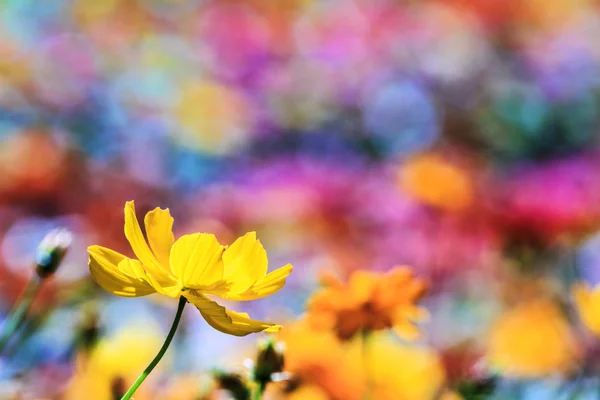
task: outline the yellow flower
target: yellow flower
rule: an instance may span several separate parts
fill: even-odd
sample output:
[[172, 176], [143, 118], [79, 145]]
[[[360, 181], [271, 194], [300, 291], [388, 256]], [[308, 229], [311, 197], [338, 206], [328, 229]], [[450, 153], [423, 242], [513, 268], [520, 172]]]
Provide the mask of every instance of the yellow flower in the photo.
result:
[[[110, 337], [102, 340], [94, 348], [88, 356], [79, 353], [78, 360], [75, 366], [75, 372], [64, 394], [65, 400], [73, 400], [80, 399], [85, 392], [85, 398], [91, 400], [104, 400], [112, 398], [116, 395], [120, 398], [139, 373], [153, 356], [154, 348], [160, 346], [161, 336], [157, 329], [148, 329], [147, 325], [143, 328], [136, 326], [126, 327]], [[147, 388], [142, 387], [136, 394], [136, 399], [142, 400], [152, 398], [151, 394]]]
[[596, 285], [593, 289], [587, 283], [578, 283], [573, 287], [572, 291], [575, 302], [575, 306], [584, 325], [592, 332], [596, 335], [600, 336], [600, 285]]
[[427, 284], [422, 280], [415, 278], [411, 270], [406, 267], [398, 267], [384, 274], [367, 271], [356, 271], [351, 277], [347, 286], [332, 277], [328, 277], [328, 286], [315, 294], [310, 300], [307, 308], [309, 319], [314, 326], [325, 329], [333, 329], [340, 339], [346, 340], [354, 336], [357, 332], [365, 330], [372, 331], [394, 328], [396, 332], [400, 337], [410, 340], [419, 337], [419, 332], [413, 323], [421, 321], [427, 318], [428, 314], [426, 310], [415, 305], [425, 294], [427, 290]]
[[369, 376], [366, 380], [371, 384], [371, 398], [379, 400], [431, 400], [436, 399], [446, 379], [445, 371], [440, 359], [436, 352], [426, 346], [414, 346], [395, 342], [388, 337], [383, 336], [374, 338], [372, 345], [368, 354]]
[[208, 323], [214, 328], [222, 332], [238, 336], [263, 331], [278, 331], [281, 326], [251, 319], [247, 314], [228, 310], [209, 299], [207, 295], [217, 296], [224, 299], [240, 301], [253, 300], [271, 295], [283, 287], [293, 267], [289, 264], [267, 274], [267, 255], [261, 243], [257, 240], [254, 232], [248, 233], [229, 246], [222, 246], [213, 234], [199, 233], [184, 235], [175, 241], [172, 231], [173, 219], [168, 210], [157, 208], [147, 214], [144, 221], [148, 243], [144, 237], [136, 217], [134, 201], [125, 203], [125, 235], [138, 259], [129, 258], [108, 248], [93, 245], [87, 249], [90, 255], [89, 263], [92, 276], [101, 287], [113, 294], [125, 297], [137, 297], [157, 293], [174, 298], [184, 297], [197, 308]]
[[553, 373], [566, 372], [575, 366], [579, 353], [577, 343], [566, 320], [557, 306], [549, 300], [541, 299], [518, 306], [502, 315], [493, 328], [490, 337], [488, 355], [491, 365], [507, 375], [516, 377], [531, 378], [543, 377]]

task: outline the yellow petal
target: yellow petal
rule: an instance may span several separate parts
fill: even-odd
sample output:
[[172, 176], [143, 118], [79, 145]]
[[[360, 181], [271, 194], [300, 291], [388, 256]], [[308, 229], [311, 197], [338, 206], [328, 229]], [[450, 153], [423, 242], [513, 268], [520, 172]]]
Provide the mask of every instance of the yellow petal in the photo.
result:
[[586, 327], [596, 335], [600, 337], [600, 291], [598, 286], [594, 288], [590, 287], [587, 283], [581, 282], [574, 285], [572, 289], [572, 293], [574, 298], [575, 307], [579, 314], [581, 320]]
[[90, 256], [89, 263], [90, 271], [95, 281], [105, 290], [116, 295], [124, 297], [136, 297], [143, 296], [156, 292], [153, 288], [146, 283], [121, 272], [118, 268], [119, 263], [127, 259], [125, 256], [112, 250], [98, 246], [92, 246], [87, 249]]
[[413, 322], [419, 323], [426, 322], [430, 320], [431, 316], [427, 309], [421, 307], [413, 306], [408, 306], [404, 311], [404, 317]]
[[170, 257], [171, 270], [183, 286], [187, 288], [204, 289], [213, 286], [223, 278], [223, 266], [222, 255], [225, 248], [219, 243], [214, 235], [205, 233], [198, 233], [183, 236], [176, 241], [171, 250]]
[[228, 310], [205, 297], [201, 295], [194, 295], [188, 292], [186, 296], [190, 302], [196, 306], [209, 325], [219, 331], [236, 336], [245, 336], [252, 333], [263, 332], [276, 332], [280, 330], [282, 326], [261, 321], [251, 319], [247, 313], [240, 313]]
[[240, 293], [228, 293], [219, 296], [229, 300], [242, 301], [253, 300], [266, 297], [275, 293], [285, 286], [287, 276], [291, 273], [293, 268], [291, 263], [268, 274], [262, 279], [252, 286], [247, 291]]
[[394, 326], [394, 330], [399, 337], [405, 340], [410, 341], [414, 341], [420, 337], [420, 333], [418, 329], [411, 322], [404, 320], [406, 321], [401, 321]]
[[251, 287], [257, 281], [265, 277], [268, 266], [268, 261], [266, 252], [260, 241], [256, 239], [256, 232], [250, 232], [239, 238], [231, 245], [227, 248], [223, 255], [224, 271], [223, 279], [231, 283], [230, 290], [231, 293], [240, 293], [245, 291]]
[[142, 263], [136, 260], [126, 258], [118, 264], [119, 271], [132, 278], [136, 279], [149, 285], [157, 292], [170, 297], [177, 298], [181, 295], [181, 286], [177, 284], [167, 286], [163, 286], [151, 275], [144, 270]]
[[352, 300], [358, 303], [363, 303], [368, 301], [373, 295], [378, 282], [378, 278], [376, 274], [370, 271], [358, 270], [351, 275], [349, 282], [349, 288], [352, 294]]
[[591, 286], [584, 282], [579, 282], [574, 285], [572, 289], [572, 293], [578, 307], [580, 307], [588, 303], [591, 299], [592, 295], [592, 291]]
[[138, 259], [142, 262], [146, 271], [162, 284], [170, 283], [175, 280], [171, 277], [167, 266], [162, 266], [150, 249], [143, 235], [136, 216], [134, 202], [130, 201], [126, 203], [124, 212], [125, 214], [125, 224], [124, 229], [125, 235]]
[[172, 230], [173, 220], [168, 209], [164, 210], [156, 207], [155, 209], [146, 214], [144, 221], [146, 232], [151, 249], [161, 265], [165, 267], [169, 265], [169, 257], [171, 248], [174, 242], [174, 236]]

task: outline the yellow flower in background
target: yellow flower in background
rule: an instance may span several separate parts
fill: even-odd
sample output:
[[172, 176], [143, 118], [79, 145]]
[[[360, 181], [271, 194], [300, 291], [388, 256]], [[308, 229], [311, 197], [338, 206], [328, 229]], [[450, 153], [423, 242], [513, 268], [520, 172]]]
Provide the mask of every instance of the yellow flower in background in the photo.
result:
[[473, 183], [466, 172], [437, 155], [425, 154], [411, 159], [403, 166], [399, 174], [399, 183], [404, 192], [422, 203], [450, 211], [457, 211], [466, 208], [472, 203], [474, 195]]
[[492, 329], [488, 347], [488, 356], [491, 366], [506, 375], [514, 377], [531, 378], [543, 377], [551, 374], [567, 372], [576, 365], [579, 354], [579, 349], [575, 338], [566, 320], [558, 306], [550, 300], [543, 299], [534, 301], [518, 306], [502, 315]]
[[[140, 371], [153, 357], [155, 350], [162, 342], [160, 331], [153, 326], [137, 326], [124, 328], [113, 336], [102, 340], [95, 346], [87, 358], [80, 358], [76, 366], [74, 375], [69, 384], [64, 396], [64, 400], [80, 400], [85, 392], [85, 398], [89, 400], [103, 400], [121, 397], [127, 388], [135, 379]], [[136, 400], [152, 399], [151, 392], [142, 387], [136, 394]]]
[[144, 221], [148, 243], [144, 237], [136, 217], [134, 201], [125, 203], [125, 235], [138, 259], [129, 258], [108, 248], [93, 246], [88, 248], [91, 274], [97, 283], [108, 292], [122, 297], [137, 297], [157, 293], [174, 298], [184, 297], [196, 306], [206, 321], [214, 328], [222, 332], [238, 336], [263, 331], [273, 332], [280, 329], [279, 325], [253, 320], [246, 314], [228, 310], [208, 298], [210, 295], [229, 300], [243, 301], [257, 299], [271, 295], [281, 289], [293, 268], [289, 264], [267, 274], [268, 263], [267, 254], [253, 231], [238, 239], [230, 246], [222, 246], [213, 234], [199, 233], [184, 235], [175, 241], [172, 230], [173, 220], [168, 210], [157, 208], [147, 214]]
[[596, 285], [593, 289], [587, 283], [578, 283], [573, 287], [572, 291], [577, 311], [584, 325], [592, 332], [596, 335], [600, 336], [600, 285]]
[[309, 320], [315, 327], [323, 329], [332, 329], [340, 339], [346, 340], [352, 337], [357, 333], [363, 331], [374, 331], [393, 328], [400, 337], [409, 340], [416, 339], [420, 333], [414, 324], [428, 318], [428, 311], [415, 305], [425, 294], [427, 290], [427, 284], [414, 276], [413, 272], [407, 267], [397, 267], [385, 274], [367, 271], [355, 271], [346, 285], [331, 277], [327, 278], [327, 286], [313, 295], [307, 306]]
[[431, 400], [436, 399], [446, 380], [445, 370], [436, 352], [429, 348], [422, 346], [414, 346], [398, 343], [383, 335], [377, 335], [373, 340], [369, 355], [368, 366], [369, 380], [371, 384], [371, 398], [379, 400]]

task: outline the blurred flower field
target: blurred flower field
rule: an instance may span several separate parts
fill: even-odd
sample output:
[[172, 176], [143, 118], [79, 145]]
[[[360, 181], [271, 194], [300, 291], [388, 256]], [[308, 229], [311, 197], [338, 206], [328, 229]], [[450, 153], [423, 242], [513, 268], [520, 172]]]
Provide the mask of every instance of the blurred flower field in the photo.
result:
[[110, 400], [123, 398], [167, 340], [168, 349], [132, 397], [138, 400], [305, 400], [373, 400], [600, 399], [600, 41], [600, 4], [593, 0], [133, 0], [0, 0], [0, 400]]

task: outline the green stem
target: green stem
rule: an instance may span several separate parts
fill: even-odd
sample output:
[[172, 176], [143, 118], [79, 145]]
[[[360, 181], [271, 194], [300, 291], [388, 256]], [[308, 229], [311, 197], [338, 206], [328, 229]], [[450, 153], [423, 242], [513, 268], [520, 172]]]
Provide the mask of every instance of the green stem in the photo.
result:
[[364, 372], [365, 389], [362, 398], [364, 400], [371, 400], [373, 382], [370, 369], [370, 358], [369, 360], [370, 347], [371, 331], [367, 329], [363, 329], [361, 332], [362, 350], [363, 374]]
[[2, 354], [11, 337], [21, 324], [31, 305], [32, 304], [41, 285], [42, 279], [35, 273], [29, 280], [23, 293], [3, 325], [0, 335], [0, 354]]
[[172, 325], [163, 345], [156, 356], [143, 372], [140, 375], [120, 400], [126, 400], [131, 399], [132, 396], [142, 383], [152, 371], [163, 357], [173, 338], [181, 318], [184, 307], [188, 300], [182, 295], [179, 300], [178, 308]]
[[254, 391], [253, 390], [252, 400], [262, 400], [263, 395], [266, 387], [266, 384], [263, 382], [259, 382], [256, 387]]

